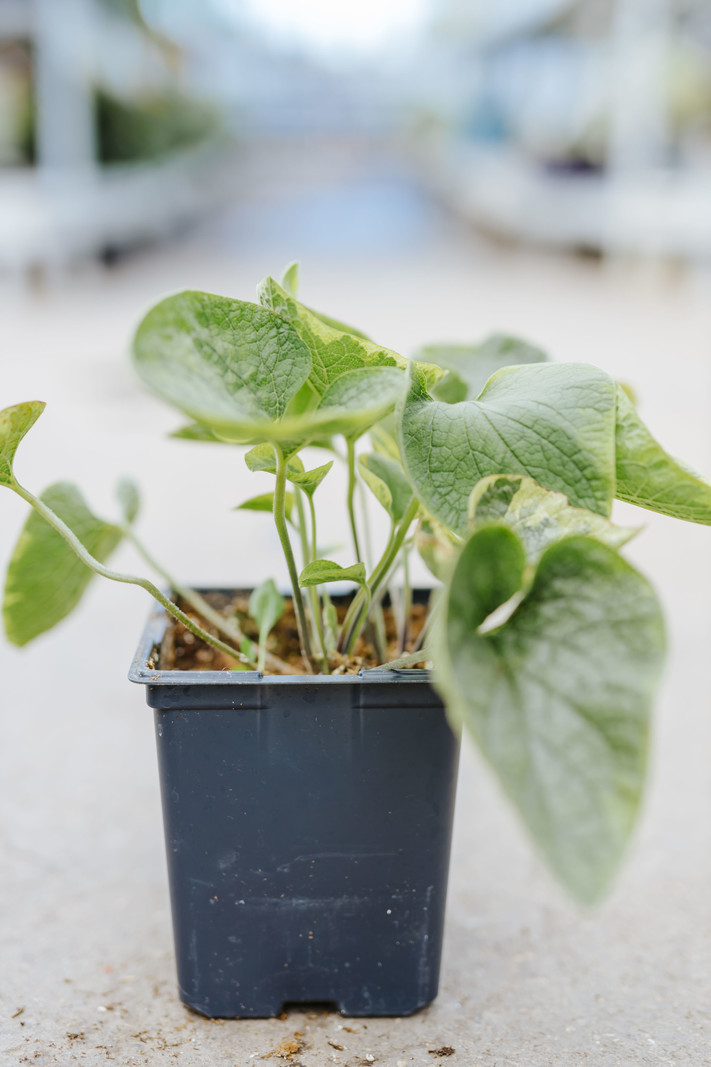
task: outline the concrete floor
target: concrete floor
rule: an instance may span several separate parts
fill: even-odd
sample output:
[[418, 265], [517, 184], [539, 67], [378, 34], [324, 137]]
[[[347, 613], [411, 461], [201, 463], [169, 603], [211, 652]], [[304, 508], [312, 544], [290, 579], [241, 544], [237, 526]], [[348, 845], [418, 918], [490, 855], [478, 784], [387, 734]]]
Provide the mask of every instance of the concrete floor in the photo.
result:
[[[151, 714], [124, 677], [149, 603], [141, 590], [97, 583], [75, 617], [22, 653], [0, 643], [2, 679], [0, 946], [0, 1064], [169, 1064], [240, 1067], [259, 1062], [348, 1067], [459, 1064], [481, 1067], [559, 1067], [643, 1064], [700, 1067], [711, 1062], [711, 721], [707, 663], [711, 625], [711, 531], [637, 512], [647, 528], [628, 553], [654, 579], [666, 606], [672, 651], [658, 703], [648, 798], [631, 855], [610, 898], [594, 913], [581, 913], [550, 883], [477, 755], [466, 750], [460, 780], [441, 994], [431, 1007], [411, 1019], [351, 1020], [301, 1009], [281, 1020], [210, 1022], [188, 1013], [176, 996]], [[40, 292], [6, 291], [2, 309], [2, 404], [44, 398], [50, 407], [23, 447], [17, 470], [32, 489], [66, 476], [80, 483], [98, 511], [111, 515], [111, 484], [121, 473], [134, 473], [145, 492], [142, 534], [185, 581], [239, 585], [278, 571], [278, 544], [259, 516], [235, 517], [231, 506], [268, 486], [236, 464], [231, 452], [164, 441], [179, 420], [139, 389], [124, 354], [130, 333], [143, 308], [168, 289], [198, 287], [249, 297], [258, 278], [301, 253], [305, 299], [356, 323], [401, 352], [427, 340], [475, 338], [502, 326], [548, 347], [556, 358], [593, 361], [635, 386], [644, 418], [670, 450], [711, 476], [711, 436], [709, 432], [711, 307], [708, 284], [487, 247], [389, 177], [381, 186], [351, 169], [347, 181], [317, 195], [297, 184], [284, 200], [270, 204], [268, 196], [224, 215], [199, 233], [103, 270], [54, 279]], [[8, 492], [1, 501], [0, 558], [5, 558], [26, 512]], [[338, 234], [339, 196], [360, 211], [361, 224]], [[323, 540], [343, 540], [337, 498], [333, 496]], [[287, 1061], [274, 1050], [297, 1032], [304, 1049]], [[128, 550], [121, 550], [124, 566], [139, 566]], [[332, 212], [319, 223], [319, 202]]]

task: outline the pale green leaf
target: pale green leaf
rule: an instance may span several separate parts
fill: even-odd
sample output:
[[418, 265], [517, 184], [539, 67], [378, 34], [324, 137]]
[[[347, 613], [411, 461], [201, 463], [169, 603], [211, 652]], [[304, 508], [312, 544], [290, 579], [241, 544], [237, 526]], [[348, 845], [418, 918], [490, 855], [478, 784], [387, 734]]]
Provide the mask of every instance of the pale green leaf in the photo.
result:
[[376, 452], [361, 454], [358, 458], [359, 469], [362, 477], [377, 499], [396, 523], [403, 518], [413, 498], [413, 490], [400, 464], [394, 460]]
[[365, 566], [362, 562], [345, 568], [333, 562], [321, 559], [312, 562], [303, 569], [299, 578], [299, 585], [303, 587], [315, 586], [324, 583], [343, 581], [352, 581], [364, 586], [366, 579]]
[[20, 442], [37, 420], [44, 410], [45, 406], [44, 402], [35, 401], [22, 403], [0, 410], [0, 485], [10, 487], [14, 484], [13, 464], [15, 453]]
[[457, 554], [461, 543], [449, 530], [430, 516], [425, 516], [417, 524], [414, 537], [415, 545], [423, 561], [434, 577], [441, 581], [450, 573], [452, 565]]
[[464, 723], [493, 767], [551, 869], [579, 900], [593, 903], [606, 890], [628, 843], [639, 807], [644, 780], [651, 701], [664, 655], [664, 630], [658, 601], [648, 582], [611, 548], [589, 537], [571, 537], [549, 546], [542, 556], [528, 592], [503, 625], [484, 634], [480, 627], [499, 601], [510, 599], [524, 569], [524, 548], [517, 536], [504, 526], [488, 526], [474, 533], [465, 544], [446, 591], [435, 682], [455, 720]]
[[649, 432], [623, 388], [617, 387], [616, 461], [618, 498], [644, 508], [696, 523], [711, 525], [711, 485], [666, 453]]
[[[249, 450], [244, 457], [245, 462], [249, 470], [253, 472], [264, 472], [276, 475], [277, 468], [276, 457], [273, 446], [263, 442]], [[287, 476], [296, 473], [303, 473], [304, 469], [303, 464], [298, 456], [293, 456], [287, 462]]]
[[614, 526], [609, 520], [586, 509], [571, 507], [563, 494], [544, 489], [531, 479], [518, 475], [493, 475], [481, 480], [472, 492], [469, 503], [469, 517], [473, 528], [477, 529], [485, 525], [502, 523], [515, 531], [523, 542], [529, 562], [535, 562], [547, 547], [555, 541], [572, 536], [590, 536], [618, 549], [639, 531], [635, 528]]
[[324, 639], [324, 644], [326, 649], [327, 655], [331, 656], [336, 652], [338, 641], [338, 630], [339, 628], [337, 610], [329, 596], [327, 590], [323, 590], [321, 595], [323, 605], [322, 616]]
[[397, 422], [394, 414], [388, 414], [369, 429], [369, 436], [374, 449], [379, 453], [398, 462], [402, 466], [397, 438]]
[[464, 536], [468, 526], [468, 500], [472, 489], [482, 477], [493, 474], [524, 474], [547, 488], [564, 493], [574, 507], [583, 507], [606, 516], [610, 514], [615, 482], [614, 459], [615, 387], [610, 376], [586, 364], [535, 364], [502, 369], [491, 378], [478, 399], [452, 404], [431, 400], [422, 375], [413, 366], [409, 393], [398, 405], [403, 463], [422, 503], [440, 522]]
[[544, 351], [518, 338], [494, 333], [483, 342], [475, 345], [436, 344], [423, 347], [413, 356], [415, 360], [433, 364], [448, 372], [433, 388], [433, 395], [436, 399], [451, 403], [477, 397], [490, 377], [497, 371], [508, 366], [544, 362], [548, 358]]
[[216, 434], [207, 426], [197, 423], [191, 423], [173, 432], [169, 436], [174, 439], [194, 441], [204, 443], [232, 444]]
[[[235, 510], [246, 510], [273, 513], [274, 501], [274, 492], [267, 492], [269, 493], [260, 494], [253, 497], [236, 506]], [[294, 495], [288, 491], [285, 495], [285, 514], [287, 519], [291, 519], [292, 512], [294, 505]]]
[[[22, 646], [59, 622], [75, 608], [94, 575], [63, 539], [46, 521], [33, 511], [25, 524], [9, 564], [4, 594], [3, 615], [7, 636], [14, 644]], [[98, 518], [90, 511], [78, 489], [70, 483], [63, 482], [52, 485], [40, 497], [71, 529], [90, 553], [101, 562], [105, 562], [121, 541], [122, 534], [119, 528]]]
[[310, 497], [312, 496], [323, 480], [333, 467], [334, 460], [332, 460], [323, 465], [308, 471], [296, 472], [287, 475], [288, 480], [293, 484], [299, 487]]
[[[288, 459], [286, 477], [291, 483], [300, 487], [309, 495], [313, 494], [333, 466], [333, 460], [310, 471], [305, 471], [301, 459], [297, 456], [293, 456]], [[249, 469], [254, 472], [259, 471], [276, 474], [276, 460], [273, 447], [267, 444], [256, 445], [244, 457]]]
[[284, 597], [278, 591], [272, 579], [267, 579], [252, 592], [249, 599], [249, 610], [251, 617], [257, 622], [259, 633], [258, 670], [264, 670], [266, 651], [266, 641], [269, 634], [284, 613], [285, 607]]
[[120, 507], [123, 518], [129, 525], [134, 522], [140, 509], [140, 492], [136, 483], [131, 478], [121, 478], [116, 485], [116, 497]]
[[250, 441], [273, 439], [274, 425], [284, 415], [290, 401], [309, 376], [312, 361], [308, 350], [293, 327], [282, 318], [257, 305], [199, 292], [188, 291], [166, 299], [150, 310], [138, 328], [134, 344], [134, 358], [139, 373], [146, 383], [164, 399], [223, 436]]
[[282, 276], [281, 283], [282, 288], [294, 298], [298, 298], [299, 286], [299, 265], [298, 261], [292, 261], [285, 269]]

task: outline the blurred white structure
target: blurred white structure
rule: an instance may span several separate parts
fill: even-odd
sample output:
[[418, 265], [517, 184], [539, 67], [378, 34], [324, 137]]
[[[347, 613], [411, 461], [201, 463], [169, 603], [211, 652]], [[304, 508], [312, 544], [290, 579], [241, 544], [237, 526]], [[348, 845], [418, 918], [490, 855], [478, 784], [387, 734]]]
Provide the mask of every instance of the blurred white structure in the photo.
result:
[[[482, 225], [510, 237], [563, 248], [582, 247], [609, 253], [675, 256], [697, 261], [711, 259], [711, 28], [703, 20], [705, 0], [603, 0], [507, 0], [499, 6], [452, 1], [443, 24], [456, 30], [455, 57], [463, 39], [469, 41], [471, 100], [484, 101], [485, 117], [476, 130], [469, 129], [466, 114], [441, 130], [420, 156], [432, 183], [458, 209]], [[467, 106], [467, 94], [455, 66], [450, 98]], [[707, 113], [694, 124], [686, 114], [696, 106]], [[493, 93], [496, 99], [493, 113], [486, 103]]]
[[84, 256], [108, 252], [167, 233], [213, 201], [216, 187], [210, 182], [212, 149], [198, 146], [156, 160], [99, 166], [93, 92], [97, 84], [119, 78], [159, 78], [161, 66], [148, 57], [151, 45], [129, 21], [91, 0], [0, 0], [0, 41], [17, 40], [28, 42], [32, 59], [35, 165], [0, 169], [0, 268], [21, 269], [26, 267], [59, 265]]

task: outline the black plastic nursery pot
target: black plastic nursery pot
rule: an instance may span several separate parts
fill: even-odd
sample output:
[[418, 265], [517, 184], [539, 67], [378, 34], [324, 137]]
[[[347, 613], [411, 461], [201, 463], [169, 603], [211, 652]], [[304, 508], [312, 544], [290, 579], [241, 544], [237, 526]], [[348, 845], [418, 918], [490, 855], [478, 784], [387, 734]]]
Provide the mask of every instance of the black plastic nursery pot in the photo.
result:
[[356, 676], [266, 676], [250, 671], [168, 671], [152, 668], [168, 622], [163, 612], [152, 615], [130, 672], [130, 680], [145, 684], [148, 704], [154, 709], [179, 986], [183, 1003], [209, 1017], [264, 1017], [278, 1015], [286, 1003], [328, 1002], [351, 1016], [407, 1015], [429, 1003], [437, 995], [459, 747], [426, 671], [369, 671]]

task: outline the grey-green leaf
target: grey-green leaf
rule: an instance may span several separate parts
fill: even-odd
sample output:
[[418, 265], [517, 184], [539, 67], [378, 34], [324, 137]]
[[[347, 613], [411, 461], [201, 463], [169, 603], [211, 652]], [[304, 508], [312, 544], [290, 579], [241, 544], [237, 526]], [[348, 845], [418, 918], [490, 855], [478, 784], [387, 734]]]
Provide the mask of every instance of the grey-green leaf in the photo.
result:
[[543, 350], [521, 339], [501, 334], [494, 334], [478, 345], [436, 344], [423, 347], [413, 356], [415, 360], [437, 365], [448, 372], [433, 388], [433, 397], [448, 403], [453, 403], [478, 396], [488, 380], [496, 371], [508, 366], [544, 362], [548, 359]]
[[319, 584], [342, 581], [351, 581], [361, 585], [366, 583], [365, 566], [362, 562], [345, 568], [328, 560], [316, 560], [307, 565], [302, 571], [299, 577], [299, 586], [304, 587], [315, 586]]
[[376, 452], [362, 454], [357, 458], [361, 475], [377, 499], [396, 523], [402, 519], [413, 498], [413, 490], [400, 464], [387, 456]]
[[518, 475], [493, 475], [481, 480], [472, 492], [469, 503], [469, 516], [473, 528], [477, 529], [488, 524], [504, 524], [516, 532], [524, 544], [529, 562], [535, 562], [550, 544], [565, 537], [576, 536], [591, 536], [615, 548], [621, 547], [639, 531], [635, 528], [616, 526], [607, 519], [586, 509], [571, 507], [563, 494], [544, 489], [531, 479]]
[[140, 492], [136, 483], [131, 478], [121, 478], [116, 485], [116, 496], [124, 519], [129, 525], [134, 522], [140, 509]]
[[[58, 623], [75, 608], [93, 577], [93, 572], [81, 562], [59, 534], [33, 511], [25, 524], [9, 564], [4, 595], [3, 616], [8, 639], [21, 647]], [[92, 555], [104, 563], [122, 540], [122, 533], [119, 528], [98, 518], [90, 511], [78, 489], [70, 483], [62, 482], [50, 486], [40, 498], [66, 523]]]
[[330, 384], [322, 396], [316, 415], [323, 418], [331, 411], [336, 420], [341, 420], [342, 432], [345, 436], [356, 439], [383, 417], [394, 410], [396, 402], [406, 389], [407, 379], [402, 370], [394, 367], [362, 367], [343, 374]]
[[616, 464], [618, 498], [645, 508], [696, 523], [711, 524], [711, 485], [666, 453], [649, 432], [623, 388], [618, 385], [617, 393]]
[[468, 530], [468, 495], [481, 478], [493, 474], [524, 474], [543, 486], [566, 494], [571, 504], [609, 517], [615, 486], [614, 454], [615, 388], [613, 380], [604, 372], [585, 364], [534, 364], [500, 370], [491, 378], [478, 399], [449, 404], [433, 400], [427, 392], [423, 375], [413, 366], [409, 393], [398, 406], [403, 463], [422, 503], [440, 521], [463, 537]]
[[291, 324], [268, 310], [253, 304], [200, 292], [187, 291], [163, 300], [148, 313], [138, 328], [134, 344], [134, 356], [137, 369], [144, 381], [165, 400], [222, 435], [247, 440], [271, 439], [269, 427], [283, 416], [290, 401], [307, 379], [311, 369], [311, 356]]
[[14, 484], [13, 463], [16, 451], [20, 442], [41, 415], [46, 405], [39, 401], [21, 403], [4, 409], [0, 411], [0, 486], [10, 487]]
[[[589, 537], [574, 537], [555, 543], [543, 553], [529, 591], [502, 626], [482, 634], [481, 619], [491, 613], [490, 572], [504, 573], [511, 570], [512, 541], [517, 536], [505, 527], [489, 526], [474, 533], [465, 545], [446, 592], [435, 682], [455, 719], [464, 722], [495, 771], [549, 866], [571, 893], [583, 902], [594, 902], [606, 891], [625, 851], [639, 807], [644, 779], [651, 703], [664, 655], [664, 628], [658, 601], [649, 583], [611, 548]], [[521, 542], [515, 569], [520, 571], [523, 549]], [[498, 598], [510, 592], [511, 585], [500, 590]]]

